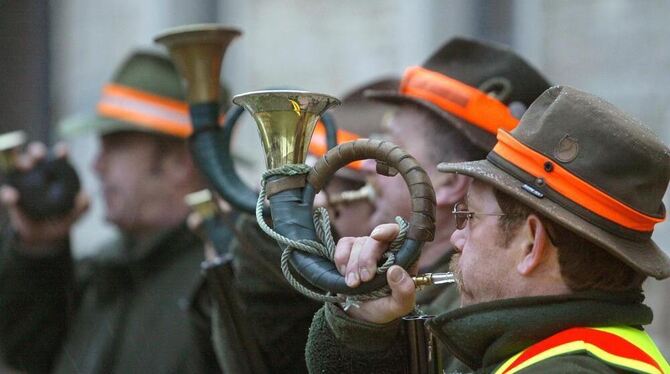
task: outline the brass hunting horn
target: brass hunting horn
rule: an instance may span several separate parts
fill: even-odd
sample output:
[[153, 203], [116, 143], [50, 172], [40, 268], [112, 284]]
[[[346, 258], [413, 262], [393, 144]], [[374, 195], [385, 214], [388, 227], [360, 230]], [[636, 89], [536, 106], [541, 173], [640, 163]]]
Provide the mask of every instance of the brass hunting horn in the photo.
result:
[[[242, 34], [239, 30], [211, 24], [203, 24], [178, 27], [167, 31], [155, 38], [155, 42], [164, 45], [167, 49], [186, 85], [189, 106], [193, 132], [190, 138], [190, 148], [196, 162], [217, 192], [237, 210], [253, 214], [258, 196], [255, 191], [244, 183], [236, 172], [231, 154], [231, 143], [234, 127], [243, 112], [241, 107], [233, 107], [226, 113], [223, 127], [219, 125], [220, 115], [219, 109], [221, 90], [219, 80], [222, 62], [227, 48], [234, 39]], [[330, 134], [334, 134], [334, 124], [326, 118], [324, 122]], [[330, 136], [328, 143], [332, 145], [334, 135]]]
[[[191, 152], [197, 164], [220, 195], [236, 208], [243, 210], [254, 209], [256, 194], [243, 183], [235, 171], [231, 158], [220, 152], [222, 147], [228, 149], [230, 145], [230, 131], [227, 135], [219, 125], [220, 86], [219, 78], [223, 57], [230, 42], [242, 33], [235, 29], [206, 24], [179, 27], [168, 31], [155, 38], [156, 42], [166, 46], [172, 59], [185, 82], [193, 130], [189, 139]], [[208, 196], [190, 196], [190, 203], [203, 217], [208, 235], [221, 256], [216, 261], [204, 263], [203, 270], [207, 279], [207, 288], [213, 303], [212, 323], [222, 337], [223, 352], [232, 352], [232, 359], [222, 362], [224, 372], [245, 373], [269, 373], [262, 358], [262, 354], [245, 315], [240, 308], [237, 292], [233, 288], [234, 274], [231, 255], [223, 242], [226, 238], [217, 239], [217, 229], [212, 225], [217, 206]]]
[[387, 284], [385, 274], [378, 274], [374, 279], [355, 288], [348, 287], [330, 259], [319, 255], [300, 250], [292, 250], [303, 243], [319, 241], [313, 219], [313, 202], [316, 195], [339, 169], [354, 161], [368, 159], [377, 159], [377, 171], [389, 175], [400, 174], [408, 186], [412, 200], [412, 211], [405, 241], [395, 255], [395, 263], [407, 269], [418, 259], [423, 242], [432, 240], [434, 235], [435, 195], [429, 177], [412, 156], [390, 142], [367, 139], [356, 140], [339, 145], [329, 151], [310, 168], [304, 164], [310, 140], [318, 119], [329, 107], [339, 104], [339, 100], [327, 95], [298, 91], [275, 90], [252, 92], [235, 96], [232, 102], [244, 107], [256, 121], [266, 157], [266, 165], [268, 170], [265, 175], [264, 189], [269, 199], [274, 232], [266, 230], [261, 218], [258, 223], [278, 241], [288, 255], [282, 258], [282, 270], [291, 283], [289, 272], [307, 281], [309, 290], [291, 284], [304, 294], [319, 300], [334, 300], [334, 294], [353, 296], [366, 294], [378, 290]]
[[193, 132], [189, 139], [191, 152], [197, 164], [219, 194], [234, 207], [242, 211], [254, 212], [257, 194], [244, 184], [235, 170], [230, 152], [230, 146], [232, 131], [226, 131], [219, 125], [221, 89], [219, 79], [223, 57], [231, 41], [242, 34], [239, 30], [208, 24], [185, 26], [174, 28], [156, 37], [155, 42], [164, 45], [167, 49], [186, 85], [186, 95], [189, 106]]

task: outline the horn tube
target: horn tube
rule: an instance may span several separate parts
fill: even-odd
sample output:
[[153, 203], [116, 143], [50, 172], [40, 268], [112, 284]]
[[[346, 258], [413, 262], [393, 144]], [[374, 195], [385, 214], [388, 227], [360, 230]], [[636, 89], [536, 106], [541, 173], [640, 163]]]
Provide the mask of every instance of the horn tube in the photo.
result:
[[407, 334], [409, 353], [409, 358], [407, 372], [411, 374], [439, 374], [443, 373], [444, 366], [436, 337], [430, 330], [425, 323], [435, 317], [431, 315], [408, 315], [402, 319]]
[[207, 282], [207, 288], [212, 304], [212, 327], [217, 329], [217, 333], [222, 338], [215, 340], [215, 344], [219, 344], [221, 351], [230, 353], [230, 357], [220, 362], [224, 373], [268, 373], [269, 371], [264, 362], [259, 344], [250, 327], [250, 322], [246, 315], [240, 307], [241, 303], [235, 287], [235, 272], [232, 264], [233, 258], [228, 245], [232, 238], [233, 233], [232, 227], [227, 227], [221, 220], [221, 213], [208, 190], [203, 190], [186, 195], [185, 200], [192, 210], [200, 214], [205, 235], [216, 249], [218, 257], [214, 260], [204, 261], [201, 266]]
[[[255, 193], [245, 186], [235, 171], [229, 149], [233, 130], [225, 131], [219, 126], [221, 90], [219, 80], [222, 62], [227, 48], [234, 39], [242, 34], [239, 30], [215, 25], [205, 24], [180, 27], [168, 31], [156, 37], [154, 41], [167, 47], [169, 53], [186, 85], [189, 106], [193, 132], [189, 139], [190, 149], [196, 163], [219, 194], [235, 208], [242, 211], [253, 212], [255, 208]], [[234, 107], [227, 115], [226, 124], [234, 123], [243, 112]]]

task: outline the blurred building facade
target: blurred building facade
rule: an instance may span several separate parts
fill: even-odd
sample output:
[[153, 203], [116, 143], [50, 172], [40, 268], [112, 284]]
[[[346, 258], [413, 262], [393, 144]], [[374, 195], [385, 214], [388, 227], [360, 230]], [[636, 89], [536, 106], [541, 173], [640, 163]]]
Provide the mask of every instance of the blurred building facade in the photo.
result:
[[[599, 95], [639, 118], [670, 144], [670, 73], [670, 24], [665, 20], [670, 11], [670, 2], [662, 0], [608, 0], [568, 1], [504, 0], [493, 2], [482, 0], [366, 0], [315, 1], [305, 0], [203, 0], [195, 2], [172, 0], [115, 0], [103, 2], [80, 0], [62, 0], [49, 3], [34, 1], [4, 1], [0, 27], [0, 40], [5, 40], [10, 48], [0, 60], [4, 85], [0, 105], [3, 113], [14, 113], [0, 128], [4, 131], [21, 127], [30, 128], [33, 136], [43, 138], [62, 120], [78, 121], [93, 115], [102, 85], [113, 73], [115, 66], [135, 47], [158, 48], [152, 45], [152, 37], [168, 27], [192, 23], [216, 22], [240, 28], [245, 34], [232, 44], [226, 56], [222, 77], [233, 94], [270, 87], [289, 85], [309, 90], [339, 95], [358, 84], [380, 76], [400, 75], [406, 66], [418, 64], [443, 42], [455, 35], [479, 37], [509, 44], [536, 65], [556, 84], [568, 84]], [[652, 281], [646, 285], [649, 302], [657, 313], [652, 331], [667, 356], [670, 351], [670, 282]], [[103, 223], [101, 201], [97, 197], [91, 212], [77, 228], [73, 244], [83, 256], [92, 243], [107, 239], [115, 233]], [[85, 186], [96, 196], [97, 186], [89, 166], [97, 146], [93, 135], [70, 140], [74, 160], [83, 176]], [[261, 164], [260, 150], [253, 126], [243, 126], [235, 150]], [[664, 249], [670, 250], [670, 222], [658, 226], [655, 238]], [[16, 100], [24, 107], [17, 111]]]

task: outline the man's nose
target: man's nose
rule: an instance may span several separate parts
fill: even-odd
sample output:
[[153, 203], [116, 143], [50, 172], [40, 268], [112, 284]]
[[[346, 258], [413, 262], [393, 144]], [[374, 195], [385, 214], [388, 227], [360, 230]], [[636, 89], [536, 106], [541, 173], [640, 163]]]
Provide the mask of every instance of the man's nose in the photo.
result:
[[466, 236], [465, 232], [467, 228], [460, 230], [456, 229], [452, 234], [450, 238], [450, 240], [454, 247], [457, 252], [462, 252], [466, 241]]

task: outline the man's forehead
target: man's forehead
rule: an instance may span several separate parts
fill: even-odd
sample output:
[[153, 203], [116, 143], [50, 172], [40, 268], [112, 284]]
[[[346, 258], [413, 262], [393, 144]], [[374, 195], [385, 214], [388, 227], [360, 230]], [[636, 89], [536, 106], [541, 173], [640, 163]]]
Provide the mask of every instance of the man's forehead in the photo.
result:
[[493, 187], [489, 184], [476, 179], [471, 182], [466, 195], [466, 202], [470, 205], [481, 205], [488, 197], [493, 195]]

